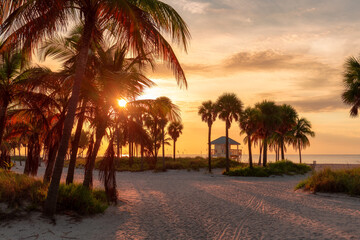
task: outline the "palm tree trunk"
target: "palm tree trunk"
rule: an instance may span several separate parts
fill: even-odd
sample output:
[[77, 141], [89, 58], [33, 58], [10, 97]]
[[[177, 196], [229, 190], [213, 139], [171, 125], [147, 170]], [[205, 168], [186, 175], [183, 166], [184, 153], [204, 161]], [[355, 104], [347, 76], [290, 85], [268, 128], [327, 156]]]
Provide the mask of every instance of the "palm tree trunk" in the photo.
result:
[[302, 162], [301, 149], [300, 140], [298, 140], [298, 142], [299, 153], [300, 165]]
[[227, 125], [226, 127], [226, 172], [229, 172], [229, 144], [228, 133], [228, 129], [229, 129]]
[[175, 156], [176, 146], [176, 142], [177, 141], [173, 140], [173, 156], [174, 162], [176, 160]]
[[89, 163], [88, 167], [86, 168], [85, 173], [83, 184], [85, 187], [90, 188], [92, 187], [93, 179], [93, 171], [95, 163], [96, 158], [101, 144], [102, 139], [105, 134], [105, 126], [99, 126], [100, 130], [96, 132], [96, 140], [94, 146]]
[[281, 160], [285, 160], [284, 151], [284, 141], [282, 138], [280, 144], [281, 144], [280, 148], [281, 146]]
[[83, 32], [80, 50], [79, 49], [79, 54], [76, 60], [74, 82], [71, 96], [69, 100], [67, 113], [64, 124], [63, 132], [56, 161], [52, 179], [50, 184], [44, 206], [44, 214], [51, 217], [55, 214], [59, 187], [61, 177], [64, 164], [64, 160], [68, 149], [68, 145], [70, 138], [75, 116], [76, 110], [78, 103], [80, 92], [81, 87], [81, 83], [84, 77], [87, 62], [88, 58], [88, 53], [92, 37], [92, 33], [95, 25], [94, 17], [89, 14], [85, 18], [84, 30]]
[[165, 140], [164, 127], [162, 127], [162, 170], [164, 171], [166, 170], [165, 161], [165, 155], [164, 140]]
[[6, 116], [8, 104], [8, 102], [4, 102], [0, 110], [0, 147], [2, 142], [2, 141], [5, 128], [6, 122]]
[[143, 171], [144, 165], [144, 158], [143, 160], [144, 148], [143, 143], [141, 143], [141, 171]]
[[211, 125], [209, 126], [208, 137], [208, 166], [209, 172], [210, 174], [212, 170], [211, 165]]
[[58, 142], [53, 145], [54, 146], [49, 146], [48, 159], [48, 161], [44, 176], [43, 180], [46, 184], [47, 183], [50, 181], [52, 175], [55, 162], [57, 150], [58, 150]]
[[85, 118], [85, 112], [87, 101], [86, 99], [83, 99], [83, 102], [81, 108], [76, 130], [75, 134], [74, 139], [71, 146], [72, 147], [71, 151], [71, 155], [69, 163], [68, 171], [66, 180], [66, 184], [74, 183], [73, 182], [74, 174], [77, 156], [79, 144], [81, 136], [81, 133], [83, 125]]
[[261, 165], [262, 151], [262, 147], [263, 147], [261, 142], [260, 141], [259, 151], [260, 149], [259, 158], [258, 165], [260, 166]]
[[250, 168], [253, 168], [252, 157], [251, 142], [251, 137], [252, 136], [248, 135], [248, 145], [249, 159], [249, 164]]
[[265, 137], [263, 141], [263, 149], [264, 147], [263, 152], [263, 166], [266, 167], [267, 163], [267, 138]]

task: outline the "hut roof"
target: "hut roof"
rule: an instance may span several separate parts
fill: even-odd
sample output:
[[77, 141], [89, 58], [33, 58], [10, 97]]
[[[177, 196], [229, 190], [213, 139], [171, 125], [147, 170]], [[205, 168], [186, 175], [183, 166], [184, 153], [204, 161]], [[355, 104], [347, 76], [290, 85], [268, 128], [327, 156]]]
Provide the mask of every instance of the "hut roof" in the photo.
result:
[[[226, 144], [226, 138], [227, 137], [223, 136], [221, 137], [220, 137], [212, 141], [211, 144]], [[240, 143], [239, 143], [234, 140], [230, 138], [229, 139], [229, 144], [232, 145], [240, 145]]]

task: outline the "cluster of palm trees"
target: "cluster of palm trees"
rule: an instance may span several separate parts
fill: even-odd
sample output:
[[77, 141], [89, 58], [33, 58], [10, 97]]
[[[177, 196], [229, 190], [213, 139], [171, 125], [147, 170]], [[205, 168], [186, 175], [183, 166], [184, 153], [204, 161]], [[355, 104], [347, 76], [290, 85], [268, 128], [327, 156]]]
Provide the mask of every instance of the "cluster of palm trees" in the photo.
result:
[[300, 161], [301, 164], [301, 150], [310, 145], [309, 136], [314, 137], [315, 133], [311, 129], [311, 124], [307, 119], [298, 117], [296, 110], [291, 106], [286, 104], [278, 105], [271, 101], [264, 100], [253, 107], [247, 107], [245, 110], [241, 101], [234, 93], [225, 93], [219, 97], [215, 103], [209, 101], [203, 102], [199, 109], [198, 114], [201, 115], [202, 120], [208, 124], [209, 130], [208, 134], [209, 166], [209, 170], [211, 173], [211, 126], [218, 117], [226, 123], [226, 171], [229, 171], [229, 154], [228, 131], [231, 126], [232, 121], [238, 121], [241, 130], [241, 134], [245, 134], [244, 143], [248, 144], [249, 160], [249, 166], [253, 168], [252, 149], [252, 145], [259, 146], [260, 151], [258, 164], [261, 165], [261, 157], [263, 166], [267, 166], [267, 155], [268, 149], [274, 151], [276, 156], [276, 160], [285, 159], [286, 146], [291, 144], [294, 148], [298, 149]]
[[[76, 156], [82, 131], [87, 125], [91, 132], [90, 137], [84, 181], [84, 186], [91, 186], [94, 163], [103, 138], [108, 137], [109, 146], [102, 169], [102, 179], [110, 192], [114, 190], [112, 160], [115, 155], [114, 145], [117, 153], [126, 140], [129, 146], [130, 162], [137, 145], [141, 145], [141, 154], [156, 160], [159, 147], [165, 145], [165, 129], [168, 121], [180, 122], [178, 108], [166, 97], [146, 101], [135, 99], [147, 88], [155, 84], [144, 75], [145, 68], [153, 67], [157, 59], [166, 62], [175, 75], [178, 85], [187, 87], [185, 74], [167, 38], [182, 46], [186, 50], [190, 35], [186, 24], [172, 7], [158, 0], [145, 1], [125, 0], [121, 1], [105, 0], [5, 0], [0, 2], [0, 44], [1, 64], [0, 76], [1, 86], [0, 127], [1, 155], [8, 156], [4, 142], [9, 143], [11, 138], [26, 142], [27, 152], [26, 173], [36, 174], [42, 147], [46, 148], [47, 170], [44, 177], [50, 184], [44, 208], [44, 215], [53, 216], [56, 209], [57, 196], [65, 158], [71, 148], [71, 156], [67, 183], [72, 182]], [[44, 58], [52, 57], [62, 62], [62, 70], [55, 72], [40, 67], [28, 65], [26, 60], [30, 58], [33, 51], [40, 49], [38, 55]], [[119, 98], [127, 99], [129, 103], [126, 109], [119, 109], [117, 102]], [[77, 122], [73, 139], [70, 143], [74, 122]], [[75, 26], [71, 32], [66, 32], [69, 26]], [[175, 142], [178, 134], [173, 134]]]

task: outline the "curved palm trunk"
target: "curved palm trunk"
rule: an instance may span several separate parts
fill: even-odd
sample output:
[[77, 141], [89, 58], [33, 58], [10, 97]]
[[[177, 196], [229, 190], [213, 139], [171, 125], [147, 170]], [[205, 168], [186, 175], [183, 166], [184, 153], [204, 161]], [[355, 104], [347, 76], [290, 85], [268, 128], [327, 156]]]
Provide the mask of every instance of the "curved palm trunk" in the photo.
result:
[[264, 138], [263, 147], [263, 166], [266, 167], [267, 163], [267, 138], [268, 137]]
[[164, 171], [166, 170], [165, 159], [165, 154], [164, 139], [165, 141], [164, 126], [162, 129], [162, 170]]
[[50, 181], [53, 171], [55, 163], [56, 155], [58, 148], [59, 145], [58, 142], [53, 145], [49, 147], [48, 157], [48, 161], [45, 172], [44, 177], [43, 179], [44, 183], [48, 183]]
[[302, 162], [301, 149], [300, 140], [298, 140], [299, 156], [300, 162], [301, 164]]
[[226, 127], [226, 172], [229, 172], [230, 165], [229, 158], [229, 144], [228, 133], [228, 129], [229, 129], [227, 125]]
[[58, 154], [56, 160], [55, 167], [53, 172], [53, 176], [49, 187], [46, 200], [44, 206], [44, 214], [48, 216], [52, 216], [55, 214], [59, 187], [61, 177], [64, 164], [64, 160], [68, 149], [68, 144], [70, 139], [76, 111], [80, 93], [81, 83], [84, 77], [88, 57], [88, 53], [92, 37], [92, 33], [95, 25], [95, 19], [90, 15], [85, 16], [85, 17], [85, 22], [81, 45], [78, 56], [76, 61], [74, 82], [72, 92], [71, 98], [69, 99], [68, 110], [65, 120], [64, 125], [62, 137], [60, 142]]
[[66, 180], [66, 184], [74, 183], [73, 182], [74, 174], [79, 144], [81, 136], [81, 133], [83, 125], [85, 118], [85, 112], [87, 100], [85, 99], [84, 98], [82, 105], [80, 115], [78, 121], [76, 130], [75, 134], [74, 139], [71, 146], [72, 147], [71, 151], [71, 155], [69, 163], [68, 171]]
[[211, 165], [211, 125], [209, 126], [208, 137], [208, 166], [209, 172], [210, 174], [212, 170]]
[[262, 151], [263, 146], [261, 142], [260, 144], [259, 151], [260, 151], [259, 156], [258, 165], [261, 166]]
[[3, 103], [3, 105], [0, 110], [0, 147], [1, 145], [3, 136], [6, 124], [6, 118], [8, 103], [8, 101], [7, 101]]
[[249, 164], [250, 168], [253, 168], [252, 156], [251, 141], [251, 137], [252, 136], [248, 135], [248, 145], [249, 159]]
[[100, 126], [100, 128], [96, 135], [96, 139], [93, 150], [92, 149], [91, 157], [89, 160], [89, 162], [87, 167], [85, 170], [85, 174], [83, 184], [85, 187], [90, 188], [92, 187], [93, 179], [93, 171], [95, 163], [96, 158], [101, 144], [102, 139], [105, 134], [105, 131], [106, 127], [104, 126]]

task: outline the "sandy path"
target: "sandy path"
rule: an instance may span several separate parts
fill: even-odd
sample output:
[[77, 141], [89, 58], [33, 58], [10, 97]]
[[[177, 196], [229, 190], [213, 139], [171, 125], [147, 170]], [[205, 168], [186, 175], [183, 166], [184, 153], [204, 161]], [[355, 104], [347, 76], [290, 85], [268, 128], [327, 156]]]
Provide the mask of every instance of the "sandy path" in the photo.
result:
[[[287, 177], [255, 178], [238, 178], [221, 176], [220, 171], [211, 176], [202, 172], [169, 171], [165, 173], [144, 172], [140, 173], [118, 173], [117, 177], [120, 198], [124, 202], [118, 206], [109, 208], [104, 215], [84, 219], [80, 222], [76, 222], [65, 216], [57, 216], [57, 225], [52, 225], [37, 214], [32, 214], [30, 218], [25, 220], [0, 224], [0, 239], [156, 239], [360, 239], [360, 199], [339, 195], [316, 195], [293, 191], [294, 186], [305, 176]], [[81, 170], [76, 176], [81, 179]]]

